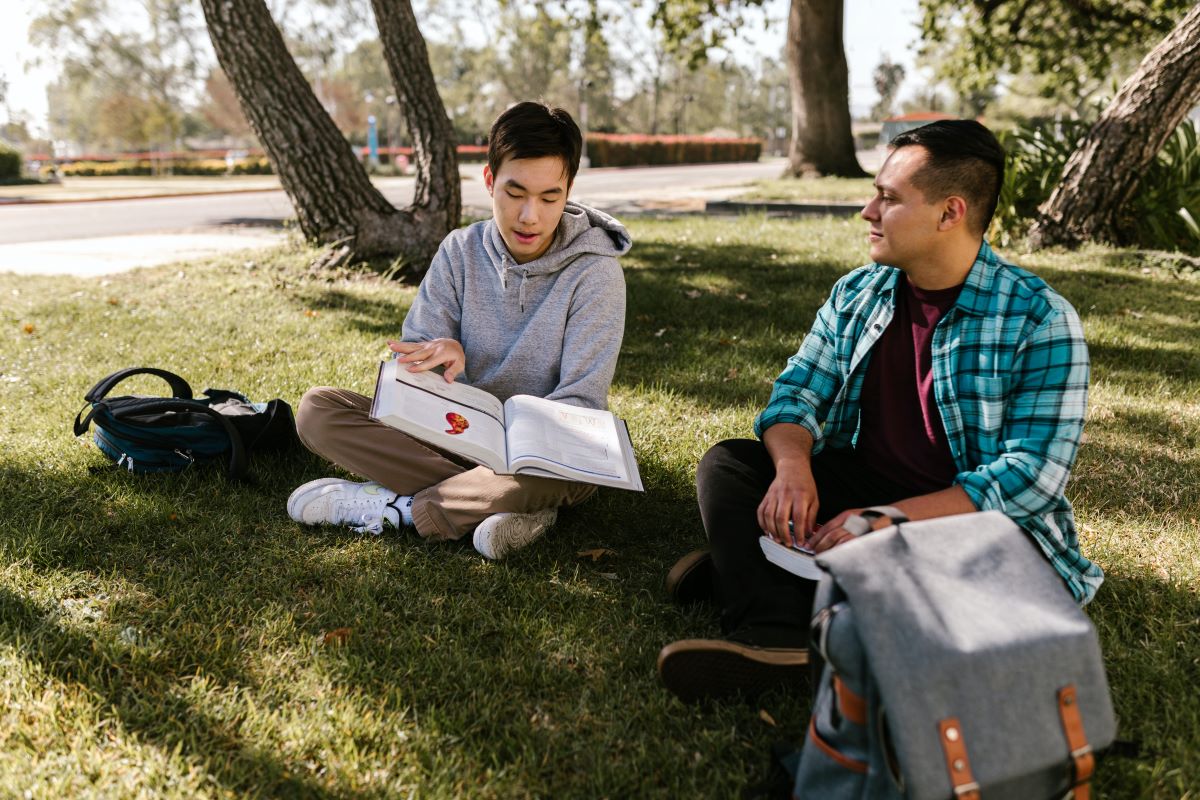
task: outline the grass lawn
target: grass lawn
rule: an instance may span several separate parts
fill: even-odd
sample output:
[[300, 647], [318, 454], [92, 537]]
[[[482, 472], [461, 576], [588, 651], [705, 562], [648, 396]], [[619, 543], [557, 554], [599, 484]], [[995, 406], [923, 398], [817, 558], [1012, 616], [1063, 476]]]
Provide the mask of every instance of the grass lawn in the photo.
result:
[[[665, 599], [662, 578], [674, 559], [703, 541], [691, 483], [699, 456], [718, 439], [749, 434], [751, 419], [836, 278], [865, 258], [861, 222], [835, 220], [776, 221], [753, 218], [634, 221], [635, 248], [625, 262], [629, 291], [628, 328], [611, 404], [630, 424], [647, 489], [644, 495], [610, 490], [564, 517], [547, 539], [503, 562], [487, 563], [467, 544], [427, 545], [410, 533], [366, 537], [331, 528], [305, 529], [287, 520], [283, 504], [292, 487], [329, 471], [308, 454], [253, 463], [251, 483], [230, 484], [214, 469], [169, 476], [135, 476], [116, 469], [69, 429], [87, 388], [111, 370], [132, 365], [164, 366], [193, 382], [295, 401], [312, 384], [333, 384], [368, 391], [386, 338], [396, 334], [415, 290], [368, 279], [310, 274], [303, 250], [172, 266], [95, 279], [0, 276], [0, 773], [0, 797], [731, 797], [765, 779], [771, 742], [801, 739], [809, 711], [805, 693], [767, 695], [756, 705], [683, 706], [661, 689], [653, 667], [658, 649], [673, 639], [717, 632], [703, 611], [680, 612]], [[1108, 758], [1099, 764], [1099, 794], [1112, 798], [1180, 798], [1200, 784], [1200, 521], [1200, 277], [1142, 265], [1129, 251], [1092, 250], [1015, 258], [1060, 289], [1082, 313], [1094, 363], [1090, 421], [1070, 493], [1078, 510], [1085, 550], [1109, 576], [1089, 611], [1101, 631], [1122, 737], [1142, 743], [1139, 758]], [[158, 393], [156, 381], [142, 378], [129, 388]]]
[[765, 179], [752, 182], [744, 192], [740, 194], [734, 199], [789, 202], [831, 202], [838, 201], [865, 204], [874, 193], [873, 178], [862, 178], [779, 179]]

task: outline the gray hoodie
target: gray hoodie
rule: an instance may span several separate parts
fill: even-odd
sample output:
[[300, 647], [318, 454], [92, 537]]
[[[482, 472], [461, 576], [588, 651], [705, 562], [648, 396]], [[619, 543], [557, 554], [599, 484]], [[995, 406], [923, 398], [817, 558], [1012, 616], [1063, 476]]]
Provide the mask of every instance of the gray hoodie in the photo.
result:
[[403, 341], [423, 341], [448, 337], [460, 341], [466, 354], [466, 372], [457, 379], [490, 392], [502, 401], [515, 394], [527, 394], [587, 407], [604, 409], [624, 332], [625, 284], [617, 257], [629, 251], [632, 241], [625, 227], [605, 213], [568, 200], [550, 250], [534, 261], [519, 265], [509, 253], [493, 219], [451, 232], [441, 244], [403, 325]]

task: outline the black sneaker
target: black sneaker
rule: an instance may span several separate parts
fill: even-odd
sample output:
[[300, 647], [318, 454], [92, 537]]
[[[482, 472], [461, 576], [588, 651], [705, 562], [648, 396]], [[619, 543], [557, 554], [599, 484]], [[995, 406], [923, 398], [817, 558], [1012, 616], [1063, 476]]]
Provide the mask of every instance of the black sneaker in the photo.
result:
[[790, 685], [809, 692], [809, 653], [808, 649], [762, 648], [722, 639], [692, 639], [673, 642], [661, 650], [657, 662], [658, 672], [666, 688], [686, 703], [741, 694], [749, 700], [769, 689]]
[[666, 576], [666, 589], [668, 594], [675, 603], [681, 605], [688, 605], [696, 603], [713, 603], [715, 595], [713, 581], [714, 577], [711, 553], [706, 549], [691, 552], [677, 561]]

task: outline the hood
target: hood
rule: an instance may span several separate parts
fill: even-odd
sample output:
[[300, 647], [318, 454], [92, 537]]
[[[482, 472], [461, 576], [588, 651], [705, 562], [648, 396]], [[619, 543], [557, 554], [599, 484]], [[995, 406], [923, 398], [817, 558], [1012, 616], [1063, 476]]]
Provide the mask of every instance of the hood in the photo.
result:
[[543, 275], [560, 271], [580, 256], [595, 255], [618, 257], [628, 252], [632, 244], [632, 240], [626, 228], [618, 221], [604, 212], [572, 201], [568, 201], [557, 229], [555, 239], [549, 250], [538, 259], [519, 265], [513, 261], [493, 220], [489, 221], [485, 242], [495, 264], [504, 266], [499, 270], [510, 269], [529, 275]]

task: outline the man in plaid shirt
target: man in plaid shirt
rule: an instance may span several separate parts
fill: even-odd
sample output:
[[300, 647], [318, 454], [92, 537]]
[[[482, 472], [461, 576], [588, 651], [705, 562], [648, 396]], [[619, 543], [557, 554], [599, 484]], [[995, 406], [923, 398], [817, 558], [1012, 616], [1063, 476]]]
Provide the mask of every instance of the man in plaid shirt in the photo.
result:
[[798, 350], [776, 381], [769, 403], [754, 422], [759, 440], [728, 440], [710, 448], [697, 469], [698, 498], [711, 549], [687, 555], [668, 575], [668, 589], [679, 603], [710, 599], [719, 605], [724, 639], [675, 641], [661, 651], [658, 664], [665, 686], [686, 700], [741, 691], [749, 693], [803, 677], [808, 671], [808, 629], [815, 584], [767, 563], [756, 540], [764, 533], [782, 543], [803, 545], [818, 553], [891, 522], [870, 505], [888, 504], [914, 520], [992, 509], [1008, 514], [1038, 544], [1079, 603], [1090, 601], [1104, 576], [1080, 551], [1070, 504], [1064, 495], [1085, 419], [1089, 363], [1080, 321], [1073, 307], [1039, 278], [999, 259], [983, 238], [995, 209], [1003, 177], [1004, 151], [990, 131], [975, 121], [940, 121], [898, 136], [875, 182], [876, 194], [864, 209], [872, 262], [839, 280]]

